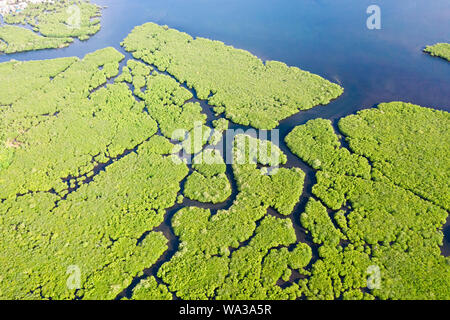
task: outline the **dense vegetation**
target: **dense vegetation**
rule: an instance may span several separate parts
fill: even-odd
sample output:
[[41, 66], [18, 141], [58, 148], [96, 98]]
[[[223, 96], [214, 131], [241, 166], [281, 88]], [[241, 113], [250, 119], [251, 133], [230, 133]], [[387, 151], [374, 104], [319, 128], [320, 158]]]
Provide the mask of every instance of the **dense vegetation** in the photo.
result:
[[[136, 96], [143, 100], [148, 107], [148, 114], [157, 121], [162, 134], [167, 138], [182, 141], [186, 140], [185, 145], [185, 149], [192, 153], [198, 153], [201, 149], [203, 145], [197, 146], [192, 145], [187, 137], [188, 133], [193, 132], [197, 127], [197, 132], [206, 122], [206, 115], [202, 113], [202, 109], [199, 103], [187, 102], [193, 97], [190, 91], [182, 87], [170, 76], [155, 72], [149, 67], [141, 62], [133, 60], [129, 60], [126, 67], [123, 68], [123, 72], [116, 80], [116, 82], [126, 82], [132, 85], [133, 91]], [[205, 133], [205, 139], [208, 140], [209, 134]]]
[[223, 118], [221, 118], [213, 121], [212, 123], [214, 127], [214, 130], [210, 139], [210, 144], [213, 145], [218, 145], [222, 139], [224, 133], [229, 127], [229, 121]]
[[133, 299], [138, 300], [171, 300], [173, 297], [169, 292], [166, 286], [157, 283], [156, 279], [153, 277], [151, 277], [141, 281], [133, 290], [133, 294], [132, 295]]
[[[238, 194], [231, 207], [226, 210], [220, 210], [212, 216], [210, 210], [193, 207], [185, 208], [175, 214], [172, 223], [175, 233], [181, 239], [180, 249], [172, 259], [161, 267], [158, 274], [168, 286], [171, 292], [176, 292], [177, 297], [185, 299], [272, 298], [286, 299], [300, 295], [298, 285], [282, 290], [276, 283], [279, 277], [289, 278], [291, 270], [301, 271], [311, 260], [311, 249], [305, 244], [296, 244], [297, 240], [291, 220], [266, 215], [270, 207], [275, 208], [280, 214], [289, 215], [298, 201], [303, 190], [304, 173], [297, 168], [289, 169], [281, 168], [272, 176], [261, 174], [265, 171], [257, 166], [278, 165], [286, 162], [286, 156], [275, 146], [268, 142], [262, 142], [244, 134], [235, 139], [234, 157], [244, 156], [249, 159], [252, 146], [259, 144], [269, 144], [268, 153], [255, 153], [255, 163], [239, 163], [236, 158], [232, 167], [238, 184]], [[220, 165], [210, 168], [196, 167], [206, 175], [211, 175], [222, 172]], [[293, 187], [286, 190], [285, 185]], [[272, 258], [264, 259], [267, 255]]]
[[86, 40], [96, 33], [100, 30], [100, 20], [101, 12], [100, 7], [85, 0], [80, 1], [72, 0], [61, 0], [59, 1], [30, 4], [22, 11], [4, 16], [4, 21], [6, 25], [0, 26], [0, 53], [11, 53], [35, 50], [67, 47], [76, 37], [80, 40]]
[[28, 29], [16, 26], [5, 25], [5, 26], [0, 27], [0, 52], [8, 54], [18, 52], [54, 48], [60, 48], [68, 46], [73, 40], [72, 38], [54, 38], [44, 37]]
[[440, 143], [450, 137], [449, 114], [443, 111], [437, 111], [420, 107], [405, 103], [394, 103], [390, 104], [381, 104], [378, 108], [361, 112], [357, 115], [344, 118], [339, 122], [339, 129], [348, 139], [349, 146], [354, 152], [367, 158], [372, 163], [373, 175], [384, 176], [394, 183], [448, 210], [450, 209], [450, 190], [449, 186], [450, 176], [450, 162], [448, 156], [448, 149], [445, 143]]
[[[108, 79], [117, 74], [119, 61], [123, 59], [123, 55], [110, 47], [88, 55], [82, 60], [68, 58], [42, 62], [8, 62], [0, 66], [3, 81], [0, 84], [0, 105], [9, 106], [3, 108], [1, 123], [4, 144], [0, 148], [14, 153], [16, 160], [9, 165], [8, 170], [0, 172], [1, 189], [0, 197], [4, 198], [32, 191], [47, 191], [53, 189], [60, 194], [68, 187], [62, 178], [71, 177], [80, 177], [93, 171], [97, 163], [103, 163], [122, 154], [124, 150], [133, 148], [157, 131], [157, 123], [142, 112], [144, 105], [137, 102], [124, 84], [115, 84], [102, 87]], [[33, 77], [33, 73], [41, 74], [37, 77]], [[127, 117], [122, 116], [126, 111]], [[24, 79], [23, 74], [28, 74]], [[16, 87], [11, 86], [16, 83]]]
[[[111, 47], [88, 55], [84, 59], [70, 58], [30, 62], [8, 62], [0, 65], [1, 82], [0, 87], [1, 134], [0, 209], [0, 227], [2, 235], [0, 265], [2, 266], [0, 296], [4, 298], [71, 298], [75, 297], [111, 299], [131, 284], [132, 279], [157, 260], [166, 249], [167, 239], [159, 232], [150, 232], [163, 221], [165, 209], [174, 205], [180, 188], [180, 182], [189, 174], [185, 164], [177, 164], [164, 154], [172, 153], [173, 145], [162, 137], [152, 137], [157, 131], [157, 124], [143, 110], [145, 104], [137, 102], [125, 84], [120, 83], [104, 86], [108, 78], [117, 75], [119, 61], [124, 57]], [[81, 290], [69, 290], [66, 285], [66, 269], [75, 264], [81, 271]]]
[[[300, 219], [303, 226], [312, 233], [314, 242], [320, 245], [319, 252], [320, 259], [312, 266], [311, 278], [308, 282], [306, 296], [313, 298], [369, 298], [373, 296], [385, 299], [448, 299], [450, 295], [450, 259], [442, 256], [439, 248], [443, 240], [442, 227], [448, 217], [449, 199], [450, 163], [448, 149], [442, 142], [450, 138], [450, 117], [448, 113], [399, 102], [381, 104], [375, 109], [366, 110], [340, 120], [339, 129], [346, 137], [350, 149], [343, 148], [329, 120], [316, 119], [296, 128], [286, 137], [286, 142], [293, 152], [317, 170], [317, 184], [312, 188], [315, 199], [311, 199]], [[371, 264], [380, 268], [382, 286], [369, 293], [362, 293], [361, 288], [367, 287], [367, 271]]]
[[226, 169], [226, 166], [222, 157], [219, 152], [212, 149], [208, 149], [193, 158], [193, 167], [195, 170], [188, 178], [184, 187], [184, 194], [187, 198], [207, 203], [218, 203], [223, 202], [229, 198], [232, 192], [230, 183], [225, 173]]
[[[200, 97], [214, 104], [217, 117], [224, 112], [231, 121], [269, 128], [299, 108], [327, 101], [341, 92], [339, 88], [318, 77], [275, 62], [264, 63], [248, 53], [205, 39], [193, 39], [176, 31], [153, 25], [146, 25], [135, 30], [124, 43], [141, 61], [129, 59], [118, 74], [124, 56], [113, 48], [99, 50], [83, 57], [24, 62], [12, 61], [0, 64], [0, 242], [0, 298], [29, 299], [114, 299], [125, 289], [132, 299], [431, 299], [450, 299], [450, 258], [441, 255], [442, 227], [448, 217], [450, 169], [449, 151], [444, 142], [450, 140], [450, 117], [448, 113], [399, 102], [384, 104], [341, 119], [338, 124], [339, 135], [330, 120], [316, 119], [295, 128], [286, 138], [287, 146], [315, 171], [316, 179], [310, 199], [303, 199], [312, 190], [304, 190], [305, 172], [289, 165], [287, 155], [272, 142], [246, 134], [235, 135], [232, 144], [233, 167], [228, 172], [222, 153], [211, 148], [220, 142], [230, 123], [226, 118], [212, 120], [213, 130], [200, 104], [193, 101], [193, 94], [176, 80], [184, 82], [195, 89]], [[169, 247], [162, 227], [173, 227], [178, 252], [163, 262], [161, 258]], [[202, 202], [204, 208], [184, 206], [174, 214], [169, 226], [163, 224], [168, 212], [186, 203], [185, 198]], [[68, 275], [78, 267], [80, 272], [79, 287], [67, 286]], [[142, 271], [157, 263], [162, 266], [147, 278]], [[319, 86], [328, 94], [319, 99], [316, 94]], [[307, 200], [304, 210], [296, 209], [301, 199]], [[155, 66], [172, 74], [174, 78], [157, 70]]]
[[432, 55], [433, 56], [440, 57], [450, 61], [450, 44], [448, 43], [439, 43], [431, 46], [427, 46], [424, 50], [426, 52]]
[[188, 87], [195, 89], [199, 99], [207, 99], [210, 105], [216, 106], [216, 113], [225, 112], [226, 117], [236, 123], [251, 126], [262, 129], [272, 129], [276, 127], [279, 121], [296, 113], [300, 110], [310, 109], [315, 106], [328, 103], [342, 94], [343, 89], [339, 86], [308, 72], [303, 71], [295, 67], [289, 67], [280, 62], [272, 61], [264, 62], [246, 51], [236, 49], [221, 42], [202, 38], [194, 39], [186, 33], [151, 23], [147, 23], [134, 29], [122, 44], [126, 50], [133, 52], [134, 57], [155, 66], [162, 71], [166, 71], [182, 83], [186, 83]]

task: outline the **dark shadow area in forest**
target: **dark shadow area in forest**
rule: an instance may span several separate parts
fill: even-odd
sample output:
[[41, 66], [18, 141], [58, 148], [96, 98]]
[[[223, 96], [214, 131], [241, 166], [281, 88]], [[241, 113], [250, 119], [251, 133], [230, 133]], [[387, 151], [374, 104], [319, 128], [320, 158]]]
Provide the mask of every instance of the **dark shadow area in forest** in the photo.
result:
[[449, 257], [450, 255], [450, 215], [448, 215], [446, 224], [444, 225], [443, 230], [444, 237], [443, 240], [443, 245], [441, 248], [442, 255], [446, 256], [444, 257]]

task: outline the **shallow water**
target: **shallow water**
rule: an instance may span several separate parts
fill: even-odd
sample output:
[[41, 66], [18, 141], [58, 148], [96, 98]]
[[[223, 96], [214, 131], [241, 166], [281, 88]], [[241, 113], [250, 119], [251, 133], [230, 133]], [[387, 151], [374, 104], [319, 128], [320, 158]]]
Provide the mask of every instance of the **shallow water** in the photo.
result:
[[[298, 216], [302, 211], [315, 179], [314, 172], [297, 158], [287, 149], [283, 139], [292, 128], [318, 117], [331, 119], [335, 122], [342, 117], [373, 106], [379, 103], [400, 100], [438, 109], [450, 111], [450, 64], [442, 59], [431, 57], [421, 51], [426, 45], [449, 41], [450, 19], [450, 1], [446, 0], [378, 0], [382, 15], [382, 30], [368, 30], [366, 26], [367, 8], [374, 0], [280, 0], [276, 1], [262, 0], [190, 0], [92, 0], [97, 4], [109, 6], [103, 12], [101, 31], [87, 41], [78, 41], [66, 48], [5, 55], [0, 55], [0, 61], [49, 59], [59, 57], [75, 56], [82, 57], [88, 53], [111, 45], [124, 53], [119, 44], [134, 27], [149, 21], [167, 25], [195, 36], [211, 38], [249, 51], [264, 60], [278, 60], [322, 76], [343, 86], [346, 93], [330, 104], [299, 113], [281, 122], [280, 126], [281, 148], [288, 156], [288, 166], [298, 166], [307, 173], [305, 192], [293, 215], [297, 233], [300, 238], [303, 234], [298, 222]], [[445, 235], [443, 253], [448, 256], [450, 249], [450, 231], [448, 222], [444, 231]], [[168, 217], [162, 228], [168, 227], [170, 221]], [[170, 230], [164, 230], [170, 238]], [[153, 275], [157, 269], [147, 272]], [[216, 205], [215, 210], [222, 208]]]

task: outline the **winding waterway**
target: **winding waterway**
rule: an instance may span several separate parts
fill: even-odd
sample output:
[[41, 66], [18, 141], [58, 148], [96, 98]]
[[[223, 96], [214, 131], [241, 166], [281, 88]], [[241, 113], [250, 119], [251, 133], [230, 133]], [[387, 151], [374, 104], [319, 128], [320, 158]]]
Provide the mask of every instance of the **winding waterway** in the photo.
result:
[[[235, 47], [247, 50], [264, 60], [278, 60], [322, 76], [343, 86], [345, 91], [341, 97], [328, 105], [301, 112], [281, 122], [279, 127], [281, 140], [280, 147], [288, 156], [287, 167], [300, 167], [307, 175], [304, 193], [291, 218], [294, 222], [299, 240], [311, 243], [300, 225], [298, 216], [302, 212], [315, 181], [315, 173], [289, 151], [284, 142], [284, 137], [296, 126], [315, 118], [330, 118], [335, 125], [339, 118], [376, 105], [381, 102], [403, 101], [450, 112], [450, 64], [442, 59], [434, 58], [421, 52], [425, 45], [449, 41], [450, 19], [450, 1], [446, 0], [377, 0], [281, 0], [277, 1], [261, 0], [190, 0], [93, 0], [97, 4], [109, 7], [103, 10], [102, 30], [87, 41], [76, 41], [67, 48], [29, 52], [0, 56], [0, 62], [15, 60], [34, 60], [73, 56], [83, 57], [87, 53], [109, 46], [115, 47], [128, 58], [132, 57], [120, 47], [120, 43], [134, 27], [149, 21], [164, 24], [194, 36], [199, 36], [222, 41]], [[170, 227], [170, 220], [174, 213], [183, 206], [200, 204], [186, 201], [182, 204], [169, 209], [164, 223], [158, 230], [163, 232], [169, 240], [169, 249], [153, 268], [148, 269], [145, 273], [155, 275], [160, 265], [171, 257], [178, 248], [177, 240]], [[375, 2], [381, 7], [382, 30], [370, 30], [366, 28], [367, 7]], [[449, 220], [444, 229], [445, 238], [442, 251], [447, 257], [450, 253], [450, 224]], [[230, 206], [237, 192], [235, 184], [231, 200], [221, 205], [208, 206], [213, 212]], [[210, 112], [207, 105], [202, 103], [204, 110]], [[232, 179], [232, 169], [226, 172]], [[122, 294], [129, 295], [131, 287]], [[242, 127], [233, 125], [233, 129]]]

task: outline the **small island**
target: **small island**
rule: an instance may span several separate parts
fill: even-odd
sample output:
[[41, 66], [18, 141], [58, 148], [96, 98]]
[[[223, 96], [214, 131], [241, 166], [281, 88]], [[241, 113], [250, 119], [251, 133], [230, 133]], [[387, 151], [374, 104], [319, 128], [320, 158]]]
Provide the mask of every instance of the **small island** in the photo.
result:
[[[197, 38], [168, 27], [150, 23], [135, 28], [121, 44], [132, 56], [127, 57], [116, 48], [108, 47], [77, 57], [30, 61], [10, 61], [0, 64], [0, 243], [0, 299], [193, 299], [243, 300], [334, 299], [450, 299], [450, 258], [441, 254], [444, 227], [450, 208], [450, 113], [399, 101], [386, 103], [342, 117], [334, 123], [319, 116], [288, 129], [279, 144], [245, 132], [233, 135], [230, 147], [232, 163], [228, 163], [224, 154], [215, 150], [233, 126], [272, 130], [289, 116], [330, 102], [343, 94], [343, 88], [319, 76], [276, 61], [263, 61], [250, 53], [210, 39]], [[75, 32], [59, 27], [66, 8], [43, 2], [6, 17], [6, 23], [32, 25], [39, 39], [82, 39], [101, 27], [90, 19], [98, 14], [98, 8], [83, 2], [82, 28]], [[6, 53], [41, 48], [37, 44], [25, 45], [20, 37], [17, 44], [0, 46]], [[79, 284], [67, 286], [67, 271], [79, 268]], [[35, 32], [19, 26], [1, 26], [0, 31], [12, 27]], [[371, 272], [380, 272], [380, 278], [371, 279]]]
[[428, 53], [433, 56], [442, 58], [448, 60], [446, 61], [450, 61], [450, 43], [439, 43], [431, 46], [427, 46], [424, 50], [424, 52]]

